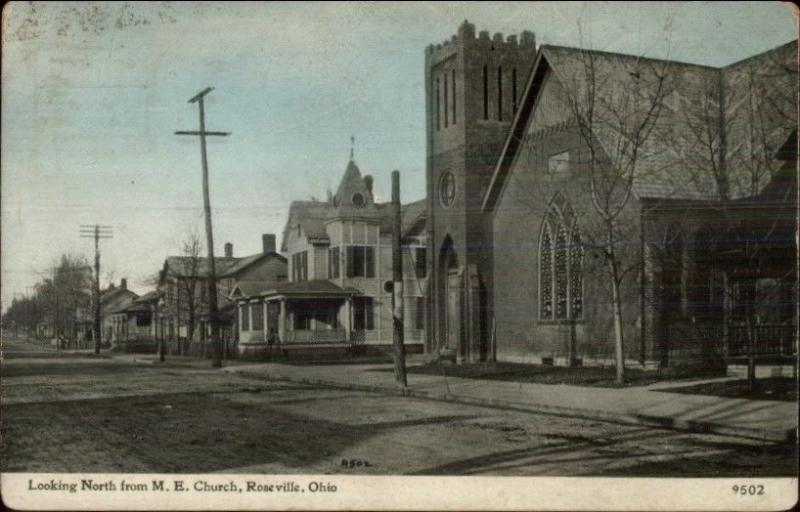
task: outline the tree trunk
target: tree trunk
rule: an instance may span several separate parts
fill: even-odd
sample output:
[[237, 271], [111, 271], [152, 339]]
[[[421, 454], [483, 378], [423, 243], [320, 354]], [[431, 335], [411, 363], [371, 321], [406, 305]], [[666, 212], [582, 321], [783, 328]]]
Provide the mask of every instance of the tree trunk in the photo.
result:
[[612, 278], [612, 289], [613, 317], [615, 336], [616, 383], [619, 386], [623, 386], [625, 382], [624, 351], [624, 345], [622, 323], [620, 283], [618, 276], [618, 270], [616, 262], [612, 257], [610, 263]]

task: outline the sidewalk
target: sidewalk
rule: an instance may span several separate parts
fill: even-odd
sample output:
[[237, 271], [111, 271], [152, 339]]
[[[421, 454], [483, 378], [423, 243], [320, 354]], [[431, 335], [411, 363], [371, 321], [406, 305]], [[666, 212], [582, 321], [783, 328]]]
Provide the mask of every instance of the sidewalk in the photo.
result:
[[619, 422], [642, 424], [674, 429], [732, 435], [771, 441], [783, 441], [795, 438], [797, 425], [797, 404], [788, 402], [748, 400], [664, 392], [667, 387], [693, 385], [704, 381], [657, 384], [619, 389], [468, 379], [440, 376], [408, 374], [408, 389], [402, 390], [395, 386], [393, 373], [389, 364], [347, 364], [297, 366], [273, 363], [227, 366], [224, 371], [260, 378], [321, 385], [469, 404]]

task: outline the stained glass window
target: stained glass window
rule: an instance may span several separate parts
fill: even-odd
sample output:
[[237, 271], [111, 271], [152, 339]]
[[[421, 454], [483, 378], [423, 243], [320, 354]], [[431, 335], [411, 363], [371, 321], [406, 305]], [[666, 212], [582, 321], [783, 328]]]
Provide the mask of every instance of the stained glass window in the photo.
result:
[[583, 285], [582, 266], [583, 252], [581, 238], [577, 228], [575, 214], [564, 197], [559, 194], [553, 201], [545, 219], [541, 234], [539, 266], [540, 288], [540, 318], [544, 320], [560, 320], [581, 318], [583, 313]]
[[573, 231], [572, 240], [569, 252], [570, 282], [571, 318], [581, 318], [583, 310], [583, 295], [582, 262], [583, 252], [580, 235], [576, 227]]
[[552, 318], [552, 247], [549, 226], [546, 225], [543, 230], [540, 248], [540, 290], [541, 318], [546, 319]]
[[567, 317], [567, 308], [568, 256], [567, 240], [565, 230], [562, 224], [558, 229], [556, 237], [555, 254], [555, 296], [556, 300], [555, 307], [555, 319], [563, 319]]

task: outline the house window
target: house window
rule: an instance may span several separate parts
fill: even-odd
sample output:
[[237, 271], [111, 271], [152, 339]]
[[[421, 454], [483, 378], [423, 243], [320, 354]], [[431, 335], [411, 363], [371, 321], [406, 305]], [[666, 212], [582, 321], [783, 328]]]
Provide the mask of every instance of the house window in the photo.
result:
[[426, 248], [415, 248], [415, 266], [416, 276], [419, 280], [426, 277], [427, 268], [426, 253]]
[[583, 248], [573, 211], [563, 198], [558, 198], [562, 201], [554, 200], [545, 218], [540, 235], [539, 252], [539, 315], [542, 320], [581, 319], [583, 314], [583, 276], [582, 272]]
[[250, 330], [249, 323], [250, 325], [249, 318], [249, 311], [247, 305], [243, 304], [239, 309], [240, 317], [240, 330], [245, 332]]
[[368, 246], [348, 246], [346, 249], [346, 277], [362, 277], [371, 278], [375, 276], [375, 260], [374, 247]]
[[151, 325], [151, 315], [148, 313], [140, 313], [136, 315], [136, 327], [145, 327]]
[[329, 278], [338, 278], [340, 275], [340, 252], [339, 247], [334, 247], [328, 249], [328, 274]]
[[259, 303], [250, 304], [251, 311], [252, 325], [252, 331], [260, 331], [264, 329], [264, 324], [263, 305]]
[[356, 297], [353, 301], [353, 328], [358, 331], [363, 330], [374, 330], [374, 301], [372, 297]]
[[292, 281], [296, 282], [300, 281], [304, 281], [308, 279], [308, 254], [306, 250], [292, 255]]

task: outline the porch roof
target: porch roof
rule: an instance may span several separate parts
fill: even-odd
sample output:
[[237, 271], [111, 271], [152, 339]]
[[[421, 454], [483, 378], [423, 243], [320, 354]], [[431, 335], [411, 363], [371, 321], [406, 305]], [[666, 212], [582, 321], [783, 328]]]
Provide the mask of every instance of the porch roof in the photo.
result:
[[362, 294], [360, 290], [350, 287], [341, 287], [330, 281], [326, 280], [312, 280], [308, 281], [278, 283], [273, 289], [263, 291], [259, 293], [251, 295], [251, 297], [274, 297], [283, 296], [291, 298], [311, 297], [318, 298], [344, 298]]

